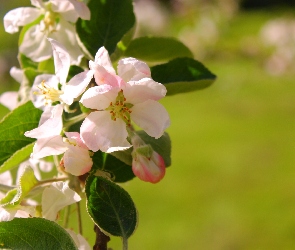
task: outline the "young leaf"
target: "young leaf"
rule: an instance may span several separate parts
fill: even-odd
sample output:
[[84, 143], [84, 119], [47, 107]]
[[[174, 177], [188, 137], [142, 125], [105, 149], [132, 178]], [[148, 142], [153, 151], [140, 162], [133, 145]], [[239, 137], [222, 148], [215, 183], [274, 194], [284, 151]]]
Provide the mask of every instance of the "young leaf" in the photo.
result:
[[28, 68], [37, 69], [38, 67], [38, 63], [37, 63], [33, 61], [29, 58], [24, 55], [25, 54], [19, 53], [18, 58], [22, 69], [23, 67], [23, 69]]
[[7, 160], [0, 166], [0, 174], [4, 172], [12, 169], [22, 162], [26, 160], [30, 155], [31, 154], [33, 149], [34, 143], [31, 143], [17, 151]]
[[125, 52], [123, 56], [134, 57], [140, 60], [152, 62], [161, 62], [171, 60], [178, 57], [193, 57], [192, 53], [184, 44], [177, 40], [173, 38], [159, 37], [140, 37], [131, 41]]
[[99, 48], [103, 46], [107, 49], [110, 55], [115, 51], [117, 43], [121, 40], [125, 33], [127, 33], [133, 26], [135, 22], [135, 18], [133, 10], [132, 0], [89, 0], [88, 6], [91, 12], [91, 20], [85, 20], [79, 19], [76, 24], [76, 29], [80, 40], [91, 55], [94, 57]]
[[5, 222], [0, 222], [0, 249], [24, 249], [31, 250], [36, 249], [57, 250], [55, 249], [64, 250], [78, 250], [78, 249], [70, 235], [60, 226], [56, 223], [51, 221], [40, 218], [15, 218], [11, 221]]
[[37, 127], [39, 122], [42, 111], [38, 109], [33, 106], [32, 102], [28, 102], [11, 111], [7, 116], [5, 116], [0, 123], [0, 166], [17, 151], [34, 141], [34, 139], [23, 136], [25, 132]]
[[85, 188], [87, 199], [87, 210], [90, 215], [95, 223], [105, 232], [114, 236], [119, 236], [125, 239], [129, 238], [135, 230], [137, 223], [137, 212], [134, 204], [129, 194], [123, 189], [119, 186], [112, 182], [102, 177], [98, 177], [91, 174], [87, 179]]
[[151, 71], [152, 77], [155, 81], [159, 82], [165, 85], [167, 89], [167, 95], [171, 95], [181, 93], [189, 92], [202, 89], [210, 86], [215, 80], [216, 76], [212, 73], [201, 63], [191, 58], [177, 58], [167, 63], [151, 67]]

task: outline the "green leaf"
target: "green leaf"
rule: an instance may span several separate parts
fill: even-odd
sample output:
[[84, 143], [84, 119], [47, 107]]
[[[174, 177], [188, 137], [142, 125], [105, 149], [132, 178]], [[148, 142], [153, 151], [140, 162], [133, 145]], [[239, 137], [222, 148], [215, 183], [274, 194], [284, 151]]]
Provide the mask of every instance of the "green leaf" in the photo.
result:
[[126, 182], [134, 178], [135, 176], [130, 165], [128, 165], [120, 160], [114, 156], [108, 153], [104, 164], [104, 170], [106, 170], [112, 173], [113, 173], [115, 182]]
[[22, 69], [23, 67], [23, 69], [28, 68], [37, 69], [38, 67], [38, 63], [33, 61], [29, 58], [24, 55], [25, 54], [19, 53], [18, 58]]
[[171, 165], [171, 141], [169, 136], [168, 133], [165, 132], [160, 138], [156, 139], [148, 135], [145, 131], [141, 130], [136, 132], [146, 144], [150, 144], [152, 147], [154, 151], [155, 151], [163, 157], [165, 164], [166, 168], [167, 167]]
[[152, 62], [159, 62], [171, 60], [178, 57], [193, 57], [192, 53], [184, 44], [177, 40], [173, 38], [159, 37], [141, 37], [131, 41], [131, 42], [127, 48], [124, 55], [130, 57], [134, 57], [140, 60]]
[[44, 73], [49, 74], [55, 74], [55, 71], [54, 62], [53, 58], [49, 58], [49, 59], [43, 61], [38, 64], [38, 70]]
[[12, 111], [1, 120], [0, 125], [0, 166], [8, 159], [17, 151], [21, 149], [32, 142], [36, 139], [29, 138], [24, 136], [24, 133], [37, 127], [39, 123], [39, 121], [42, 111], [38, 109], [33, 106], [32, 102], [27, 102]]
[[22, 162], [26, 160], [30, 155], [31, 154], [33, 149], [34, 143], [31, 143], [17, 151], [7, 160], [0, 166], [0, 174], [4, 172], [12, 169]]
[[79, 19], [76, 24], [76, 29], [81, 42], [83, 43], [85, 47], [93, 57], [94, 57], [99, 48], [103, 46], [108, 50], [109, 54], [111, 54], [115, 51], [117, 43], [121, 40], [125, 33], [126, 33], [133, 27], [135, 22], [135, 18], [133, 10], [132, 0], [89, 0], [88, 6], [91, 12], [91, 20], [85, 20]]
[[34, 250], [38, 249], [55, 250], [78, 250], [78, 249], [70, 235], [60, 226], [56, 223], [51, 221], [40, 218], [16, 218], [11, 221], [5, 222], [0, 222], [0, 249], [13, 249]]
[[210, 86], [215, 80], [216, 76], [212, 73], [201, 63], [191, 58], [177, 58], [167, 63], [155, 66], [151, 68], [152, 78], [156, 81], [161, 83], [165, 85], [167, 89], [167, 95], [171, 95], [181, 93], [189, 92], [202, 89]]
[[[31, 87], [33, 84], [36, 77], [37, 76], [41, 74], [42, 73], [37, 70], [32, 68], [25, 68], [23, 71], [29, 84], [27, 84]], [[23, 82], [22, 85], [24, 84]]]
[[87, 199], [87, 210], [90, 215], [95, 223], [105, 232], [114, 236], [120, 236], [126, 239], [130, 237], [135, 230], [137, 225], [137, 212], [134, 204], [129, 194], [123, 189], [119, 186], [112, 182], [102, 177], [90, 175], [87, 180], [85, 188]]
[[83, 68], [80, 67], [75, 65], [71, 65], [69, 69], [68, 77], [67, 78], [67, 82], [69, 82], [71, 78], [80, 73], [84, 71]]
[[30, 166], [26, 166], [17, 184], [17, 188], [14, 189], [8, 192], [5, 197], [2, 198], [0, 202], [1, 206], [6, 207], [12, 208], [18, 205], [25, 197], [38, 183], [38, 181], [35, 176], [33, 170]]

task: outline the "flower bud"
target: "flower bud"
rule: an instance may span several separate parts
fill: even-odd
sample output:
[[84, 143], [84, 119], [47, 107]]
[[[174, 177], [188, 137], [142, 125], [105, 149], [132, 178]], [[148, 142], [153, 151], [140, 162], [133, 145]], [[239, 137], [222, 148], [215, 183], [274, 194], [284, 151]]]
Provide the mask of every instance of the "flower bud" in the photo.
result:
[[134, 150], [132, 154], [133, 155], [132, 168], [133, 171], [136, 176], [140, 179], [147, 182], [156, 183], [158, 182], [164, 177], [166, 168], [164, 160], [161, 155], [154, 151], [150, 145], [144, 145], [139, 147]]

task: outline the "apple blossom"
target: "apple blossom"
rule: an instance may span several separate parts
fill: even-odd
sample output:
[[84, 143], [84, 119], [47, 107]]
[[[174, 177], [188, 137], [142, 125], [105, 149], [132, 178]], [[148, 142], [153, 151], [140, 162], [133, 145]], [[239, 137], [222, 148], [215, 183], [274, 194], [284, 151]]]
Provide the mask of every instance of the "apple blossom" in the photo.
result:
[[69, 229], [66, 229], [66, 230], [70, 235], [74, 241], [77, 246], [79, 250], [90, 250], [92, 249], [86, 240], [82, 235], [78, 234], [77, 234], [73, 231]]
[[66, 82], [70, 66], [70, 56], [65, 47], [61, 44], [55, 40], [48, 38], [48, 39], [52, 46], [54, 60], [55, 70], [55, 75], [46, 74], [38, 75], [35, 79], [31, 91], [31, 98], [35, 107], [43, 109], [45, 105], [50, 105], [55, 102], [59, 102], [63, 104], [70, 105], [73, 103], [74, 99], [83, 93], [88, 84], [92, 77], [92, 73], [88, 71], [82, 72], [76, 75], [67, 83]]
[[88, 20], [90, 19], [90, 12], [86, 4], [76, 0], [49, 0], [47, 3], [40, 0], [31, 0], [31, 4], [37, 8], [27, 7], [17, 8], [8, 12], [4, 18], [4, 23], [5, 31], [9, 33], [14, 33], [18, 31], [20, 26], [24, 26], [33, 22], [37, 23], [31, 26], [26, 32], [22, 40], [19, 51], [34, 61], [39, 62], [51, 58], [51, 48], [46, 38], [50, 37], [60, 41], [65, 45], [70, 53], [72, 63], [79, 63], [83, 55], [77, 43], [75, 29], [72, 23], [75, 23], [79, 17]]
[[46, 219], [55, 221], [57, 219], [57, 215], [60, 210], [65, 207], [81, 200], [81, 198], [76, 192], [69, 188], [68, 183], [59, 181], [60, 182], [55, 182], [50, 185], [50, 186], [45, 188], [42, 195], [42, 217]]
[[164, 107], [157, 101], [166, 95], [166, 87], [160, 83], [154, 81], [150, 76], [150, 70], [146, 64], [134, 58], [127, 58], [119, 61], [118, 71], [119, 75], [116, 75], [114, 69], [111, 64], [108, 53], [103, 46], [98, 51], [95, 57], [95, 61], [90, 61], [90, 70], [93, 74], [96, 82], [98, 86], [89, 88], [83, 95], [80, 101], [85, 107], [95, 110], [88, 115], [82, 124], [80, 130], [81, 136], [87, 147], [93, 151], [101, 150], [109, 153], [115, 151], [127, 149], [131, 146], [127, 139], [128, 135], [127, 128], [131, 126], [132, 121], [143, 129], [151, 136], [157, 138], [161, 137], [165, 130], [170, 124], [170, 119], [168, 114]]

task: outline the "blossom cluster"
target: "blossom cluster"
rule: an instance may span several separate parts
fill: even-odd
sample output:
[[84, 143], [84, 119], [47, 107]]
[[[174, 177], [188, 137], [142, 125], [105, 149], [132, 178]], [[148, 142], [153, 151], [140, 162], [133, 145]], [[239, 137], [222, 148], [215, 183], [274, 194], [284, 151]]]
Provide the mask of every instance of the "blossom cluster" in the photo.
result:
[[[36, 139], [31, 157], [25, 164], [33, 169], [37, 178], [41, 178], [35, 166], [45, 164], [49, 164], [52, 168], [52, 163], [46, 163], [43, 158], [51, 156], [58, 162], [57, 169], [61, 177], [72, 175], [77, 176], [85, 175], [91, 170], [94, 163], [93, 155], [99, 151], [109, 154], [119, 151], [132, 149], [132, 169], [135, 175], [142, 180], [153, 183], [159, 182], [165, 176], [165, 163], [163, 157], [148, 144], [143, 141], [135, 131], [138, 127], [145, 131], [148, 136], [159, 139], [170, 124], [170, 118], [165, 108], [158, 101], [164, 97], [167, 91], [164, 85], [153, 80], [149, 66], [144, 62], [131, 57], [118, 60], [117, 71], [113, 66], [108, 52], [105, 47], [100, 47], [93, 59], [89, 61], [89, 67], [81, 67], [81, 61], [84, 55], [78, 43], [74, 25], [78, 18], [89, 20], [90, 12], [86, 4], [77, 0], [50, 0], [46, 2], [39, 0], [31, 0], [33, 7], [16, 8], [7, 13], [4, 18], [5, 30], [10, 33], [18, 32], [20, 26], [26, 26], [26, 31], [20, 41], [19, 52], [31, 60], [38, 63], [53, 57], [55, 74], [41, 73], [36, 76], [33, 83], [26, 92], [6, 92], [0, 96], [0, 102], [12, 110], [29, 97], [35, 107], [43, 111], [37, 128], [25, 132], [25, 136]], [[62, 181], [57, 181], [44, 188], [41, 207], [42, 217], [52, 220], [56, 220], [58, 211], [64, 207], [80, 200], [80, 196], [68, 186], [68, 182]], [[28, 203], [24, 206], [12, 207], [1, 203], [0, 220], [9, 220], [15, 216], [37, 216], [38, 211], [30, 209], [35, 206]], [[22, 86], [28, 81], [22, 69], [12, 67], [11, 74]], [[83, 71], [69, 78], [69, 73], [71, 65], [79, 65]], [[79, 129], [71, 130], [73, 124], [80, 124]]]

